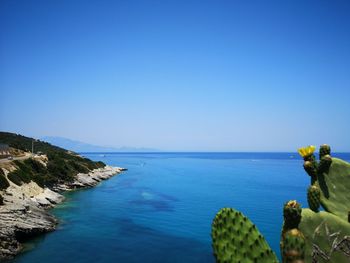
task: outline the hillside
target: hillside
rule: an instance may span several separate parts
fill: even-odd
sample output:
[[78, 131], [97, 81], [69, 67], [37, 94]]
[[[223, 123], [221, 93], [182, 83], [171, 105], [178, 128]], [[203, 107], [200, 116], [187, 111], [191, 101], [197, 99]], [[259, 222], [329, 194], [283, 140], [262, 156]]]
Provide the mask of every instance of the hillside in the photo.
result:
[[[75, 153], [50, 144], [42, 141], [16, 134], [4, 132], [0, 132], [0, 142], [2, 146], [2, 158], [0, 158], [0, 263], [4, 259], [8, 259], [13, 257], [21, 251], [23, 247], [22, 243], [28, 239], [37, 235], [55, 230], [58, 220], [46, 210], [53, 207], [64, 200], [63, 191], [95, 186], [102, 181], [118, 174], [125, 169], [117, 167], [108, 166], [101, 162], [96, 162], [80, 156]], [[34, 154], [30, 153], [34, 140]], [[9, 154], [12, 158], [8, 159]]]
[[7, 176], [9, 180], [18, 185], [32, 181], [36, 182], [40, 186], [44, 186], [51, 187], [59, 183], [63, 183], [72, 182], [77, 173], [87, 173], [94, 169], [101, 168], [106, 165], [102, 162], [95, 162], [80, 156], [75, 153], [39, 140], [12, 133], [4, 132], [0, 132], [0, 142], [8, 145], [12, 148], [21, 150], [25, 152], [30, 152], [32, 148], [32, 142], [34, 141], [34, 153], [40, 153], [40, 155], [22, 160], [14, 160], [12, 163], [17, 169], [12, 171]]

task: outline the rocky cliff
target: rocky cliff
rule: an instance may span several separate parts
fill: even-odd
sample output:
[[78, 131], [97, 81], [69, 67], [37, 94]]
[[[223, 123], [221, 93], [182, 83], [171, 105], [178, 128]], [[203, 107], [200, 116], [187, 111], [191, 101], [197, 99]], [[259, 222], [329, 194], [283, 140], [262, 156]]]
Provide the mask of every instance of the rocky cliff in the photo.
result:
[[7, 178], [10, 171], [8, 170], [11, 166], [7, 165], [8, 169], [4, 168], [0, 168], [9, 184], [7, 188], [1, 191], [0, 193], [3, 198], [3, 203], [0, 207], [0, 260], [13, 257], [21, 251], [22, 247], [22, 242], [33, 236], [55, 230], [57, 223], [57, 219], [50, 214], [48, 209], [53, 207], [64, 200], [64, 196], [57, 192], [60, 191], [86, 187], [93, 187], [101, 181], [120, 173], [125, 169], [116, 167], [106, 166], [102, 168], [95, 169], [88, 173], [81, 173], [77, 174], [73, 182], [59, 184], [54, 187], [55, 191], [45, 187], [41, 187], [36, 183], [32, 181], [21, 185], [17, 185]]

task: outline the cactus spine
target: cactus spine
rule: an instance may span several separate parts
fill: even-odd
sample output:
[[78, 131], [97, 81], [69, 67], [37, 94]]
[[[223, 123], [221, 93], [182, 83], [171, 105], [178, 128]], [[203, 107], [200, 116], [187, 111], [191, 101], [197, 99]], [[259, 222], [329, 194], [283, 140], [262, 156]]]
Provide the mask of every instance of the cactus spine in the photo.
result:
[[232, 263], [245, 262], [270, 263], [277, 263], [278, 261], [275, 254], [271, 249], [264, 238], [254, 224], [246, 217], [242, 213], [230, 208], [223, 208], [218, 212], [213, 221], [212, 226], [212, 236], [214, 255], [217, 262], [228, 262]]

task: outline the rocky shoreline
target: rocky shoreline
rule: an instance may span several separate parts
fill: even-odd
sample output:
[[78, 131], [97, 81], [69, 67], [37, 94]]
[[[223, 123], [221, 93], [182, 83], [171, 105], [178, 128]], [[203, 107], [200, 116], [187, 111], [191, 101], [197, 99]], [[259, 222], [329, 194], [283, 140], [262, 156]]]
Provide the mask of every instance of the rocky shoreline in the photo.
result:
[[22, 242], [33, 236], [48, 232], [55, 230], [58, 223], [57, 219], [49, 213], [49, 209], [62, 202], [65, 197], [58, 192], [68, 191], [81, 188], [93, 187], [100, 182], [120, 173], [126, 169], [118, 167], [105, 166], [104, 168], [95, 169], [87, 174], [80, 173], [76, 176], [75, 180], [71, 183], [57, 185], [52, 189], [39, 187], [36, 183], [32, 182], [18, 186], [12, 183], [2, 194], [5, 204], [0, 206], [0, 259], [8, 259], [12, 258], [22, 250]]

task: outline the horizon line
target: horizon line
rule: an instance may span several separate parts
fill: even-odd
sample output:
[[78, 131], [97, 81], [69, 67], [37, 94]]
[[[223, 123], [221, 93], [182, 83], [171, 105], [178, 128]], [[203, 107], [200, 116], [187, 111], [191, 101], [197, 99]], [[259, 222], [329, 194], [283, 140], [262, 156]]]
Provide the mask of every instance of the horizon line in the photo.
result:
[[[298, 152], [286, 151], [85, 151], [79, 152], [80, 151], [76, 152], [82, 154], [86, 153], [90, 154], [97, 153], [101, 154], [114, 153], [143, 153], [147, 154], [158, 153], [279, 153], [298, 154], [299, 156]], [[349, 153], [350, 155], [350, 151], [338, 151], [336, 152], [331, 152], [334, 154], [338, 154]], [[316, 156], [319, 153], [315, 153]]]

